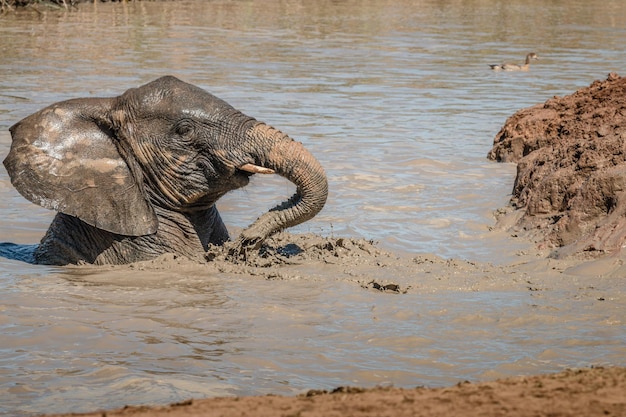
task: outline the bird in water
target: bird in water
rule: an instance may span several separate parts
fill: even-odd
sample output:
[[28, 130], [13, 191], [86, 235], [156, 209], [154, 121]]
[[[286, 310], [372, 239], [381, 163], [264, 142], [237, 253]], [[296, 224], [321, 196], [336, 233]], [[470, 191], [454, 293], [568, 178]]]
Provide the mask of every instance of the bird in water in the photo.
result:
[[536, 53], [532, 52], [532, 53], [527, 54], [524, 65], [510, 64], [507, 63], [501, 64], [490, 65], [491, 69], [495, 71], [528, 71], [530, 66], [530, 61], [539, 59]]

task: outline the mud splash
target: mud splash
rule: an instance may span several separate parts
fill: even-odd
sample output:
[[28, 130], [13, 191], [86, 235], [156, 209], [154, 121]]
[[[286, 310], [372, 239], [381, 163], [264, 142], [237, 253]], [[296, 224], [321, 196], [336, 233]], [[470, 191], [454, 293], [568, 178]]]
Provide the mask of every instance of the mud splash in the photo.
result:
[[[324, 282], [328, 285], [343, 282], [352, 283], [364, 289], [401, 294], [452, 291], [501, 291], [518, 290], [541, 291], [546, 288], [554, 289], [563, 284], [565, 289], [572, 275], [580, 275], [581, 268], [590, 273], [589, 282], [602, 278], [610, 279], [626, 272], [626, 267], [620, 258], [610, 258], [600, 261], [581, 264], [578, 259], [558, 260], [546, 257], [547, 251], [531, 251], [518, 253], [518, 262], [504, 265], [453, 258], [446, 258], [426, 253], [404, 256], [381, 249], [375, 241], [362, 239], [342, 237], [326, 237], [314, 234], [296, 234], [281, 232], [266, 240], [259, 249], [234, 256], [228, 245], [211, 247], [207, 253], [205, 259], [191, 259], [171, 254], [167, 254], [150, 261], [139, 262], [123, 266], [110, 267], [113, 271], [121, 269], [142, 270], [156, 272], [166, 270], [184, 270], [197, 271], [199, 266], [209, 274], [221, 274], [227, 277], [242, 276], [265, 280], [276, 280], [287, 281], [300, 280]], [[580, 292], [589, 288], [579, 287]], [[84, 266], [88, 270], [94, 267]], [[538, 275], [536, 271], [545, 271]]]

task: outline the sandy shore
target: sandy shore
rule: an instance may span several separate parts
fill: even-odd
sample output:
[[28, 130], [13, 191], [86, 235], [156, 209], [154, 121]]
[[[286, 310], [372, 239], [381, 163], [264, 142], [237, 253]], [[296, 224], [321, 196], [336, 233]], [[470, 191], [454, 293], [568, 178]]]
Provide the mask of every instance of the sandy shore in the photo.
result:
[[463, 382], [451, 387], [434, 389], [424, 388], [407, 389], [389, 388], [380, 388], [368, 390], [346, 387], [339, 388], [331, 392], [311, 392], [295, 397], [273, 396], [222, 398], [195, 400], [164, 406], [131, 406], [105, 412], [101, 411], [85, 414], [63, 414], [58, 416], [88, 416], [99, 417], [132, 416], [136, 417], [183, 416], [221, 416], [226, 417], [245, 416], [266, 417], [291, 416], [309, 417], [316, 416], [392, 416], [396, 417], [407, 416], [504, 416], [513, 417], [522, 416], [545, 417], [572, 416], [626, 416], [626, 368], [591, 368], [593, 369], [570, 370], [555, 374], [527, 377], [512, 378], [476, 384]]

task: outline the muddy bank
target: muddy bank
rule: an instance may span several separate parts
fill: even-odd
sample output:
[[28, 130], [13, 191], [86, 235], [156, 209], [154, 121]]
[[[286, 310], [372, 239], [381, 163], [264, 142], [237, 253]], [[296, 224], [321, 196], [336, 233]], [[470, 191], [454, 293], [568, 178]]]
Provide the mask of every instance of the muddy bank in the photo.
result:
[[532, 238], [540, 248], [556, 249], [551, 255], [561, 257], [571, 255], [593, 257], [619, 252], [626, 239], [626, 88], [626, 79], [611, 72], [606, 80], [593, 82], [590, 86], [565, 97], [555, 97], [543, 103], [519, 111], [509, 118], [496, 137], [488, 158], [496, 161], [517, 163], [517, 173], [509, 210], [502, 210], [512, 218], [503, 223], [516, 233]]
[[[36, 10], [40, 7], [56, 7], [68, 9], [82, 3], [92, 2], [92, 0], [0, 0], [0, 12], [6, 12], [17, 9], [26, 8], [31, 8]], [[110, 1], [114, 2], [122, 0], [98, 0], [101, 2], [106, 2]]]
[[[200, 416], [360, 416], [447, 416], [453, 415], [476, 416], [552, 416], [622, 416], [626, 414], [626, 368], [593, 368], [592, 369], [572, 370], [550, 375], [512, 378], [477, 384], [463, 382], [451, 387], [434, 389], [422, 388], [409, 389], [383, 388], [365, 390], [357, 388], [343, 387], [330, 392], [314, 391], [295, 397], [272, 396], [252, 397], [220, 398], [187, 401], [167, 406], [149, 407], [126, 407], [121, 409], [79, 415], [86, 416]], [[62, 414], [68, 416], [78, 414]]]

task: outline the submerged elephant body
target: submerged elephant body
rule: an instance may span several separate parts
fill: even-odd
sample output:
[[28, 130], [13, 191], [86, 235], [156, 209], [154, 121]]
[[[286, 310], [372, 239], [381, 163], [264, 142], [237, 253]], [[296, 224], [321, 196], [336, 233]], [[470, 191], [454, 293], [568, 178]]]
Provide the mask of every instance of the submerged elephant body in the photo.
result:
[[54, 104], [20, 121], [10, 129], [13, 139], [11, 150], [4, 163], [16, 189], [32, 202], [59, 212], [35, 252], [35, 262], [49, 264], [88, 263], [117, 264], [149, 259], [164, 253], [175, 253], [191, 257], [202, 255], [210, 244], [221, 244], [230, 238], [214, 203], [229, 191], [245, 186], [254, 173], [277, 173], [296, 185], [297, 191], [290, 199], [264, 214], [238, 237], [233, 246], [240, 248], [257, 245], [273, 233], [308, 220], [321, 210], [327, 198], [327, 180], [321, 165], [302, 145], [279, 131], [241, 113], [220, 99], [197, 87], [167, 76], [113, 98], [74, 99]]
[[203, 254], [207, 249], [209, 244], [220, 245], [229, 239], [228, 232], [220, 217], [217, 208], [213, 208], [186, 215], [179, 213], [166, 213], [158, 215], [159, 225], [155, 233], [139, 236], [130, 236], [113, 233], [90, 225], [76, 217], [62, 213], [58, 213], [34, 253], [34, 261], [39, 264], [58, 265], [83, 262], [95, 264], [123, 264], [150, 259], [165, 253], [175, 253], [193, 259]]

